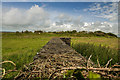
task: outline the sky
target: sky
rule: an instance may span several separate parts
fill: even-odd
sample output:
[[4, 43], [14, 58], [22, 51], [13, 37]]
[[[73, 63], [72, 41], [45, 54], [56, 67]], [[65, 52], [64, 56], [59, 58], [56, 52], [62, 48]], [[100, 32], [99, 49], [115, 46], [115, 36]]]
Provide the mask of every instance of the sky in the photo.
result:
[[119, 2], [120, 0], [0, 0], [3, 2]]
[[86, 31], [95, 31], [100, 30], [106, 32], [111, 32], [115, 34], [118, 34], [118, 3], [116, 2], [3, 2], [2, 5], [2, 30], [5, 31], [16, 31], [29, 30], [33, 31], [37, 30], [52, 31], [65, 31], [69, 30]]

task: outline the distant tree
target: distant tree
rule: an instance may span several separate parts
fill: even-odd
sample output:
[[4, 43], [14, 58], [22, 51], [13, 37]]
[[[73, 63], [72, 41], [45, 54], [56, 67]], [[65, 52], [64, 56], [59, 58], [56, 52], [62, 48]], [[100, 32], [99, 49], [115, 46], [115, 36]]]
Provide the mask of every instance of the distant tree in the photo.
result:
[[65, 33], [69, 33], [69, 31], [65, 31]]
[[27, 30], [23, 33], [29, 33], [29, 31]]
[[90, 34], [95, 34], [92, 32], [87, 32]]
[[32, 31], [29, 31], [27, 30], [22, 33], [32, 33]]
[[105, 33], [101, 31], [100, 31], [96, 31], [93, 33]]
[[76, 33], [78, 31], [74, 30], [73, 29], [72, 33]]
[[24, 33], [24, 31], [21, 32]]
[[16, 31], [16, 33], [19, 33], [19, 31]]
[[116, 37], [118, 36], [112, 33], [107, 33], [107, 35], [115, 37]]
[[106, 36], [106, 33], [105, 33], [101, 31], [96, 31], [93, 33], [97, 36]]
[[44, 32], [41, 30], [37, 31], [34, 31], [34, 33], [39, 33], [37, 34], [42, 33]]
[[87, 33], [91, 36], [94, 36], [94, 32], [89, 32]]
[[55, 30], [53, 33], [57, 33]]
[[16, 34], [19, 34], [21, 32], [17, 31], [16, 30]]
[[88, 32], [86, 31], [81, 31], [79, 33], [87, 34], [86, 33]]

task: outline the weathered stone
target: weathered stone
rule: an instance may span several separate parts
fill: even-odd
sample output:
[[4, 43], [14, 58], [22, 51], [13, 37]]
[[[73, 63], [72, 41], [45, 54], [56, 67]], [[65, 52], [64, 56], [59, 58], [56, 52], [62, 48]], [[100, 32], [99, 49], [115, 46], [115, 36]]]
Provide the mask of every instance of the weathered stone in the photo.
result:
[[[71, 53], [77, 53], [75, 50], [70, 47], [71, 38], [54, 38], [52, 39], [44, 46], [43, 47], [40, 51], [34, 58], [34, 60], [40, 58], [39, 55], [40, 54], [44, 53], [44, 55], [49, 54], [58, 54]], [[37, 57], [37, 55], [38, 55], [38, 56]]]
[[68, 45], [70, 46], [71, 44], [71, 38], [59, 38]]

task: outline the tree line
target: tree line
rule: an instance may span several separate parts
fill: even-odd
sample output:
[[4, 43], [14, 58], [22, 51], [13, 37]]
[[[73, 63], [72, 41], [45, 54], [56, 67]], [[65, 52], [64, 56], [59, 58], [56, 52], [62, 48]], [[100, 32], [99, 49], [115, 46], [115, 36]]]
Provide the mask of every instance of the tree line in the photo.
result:
[[46, 32], [47, 31], [38, 30], [34, 31], [34, 32], [26, 30], [27, 31], [21, 31], [23, 32], [16, 31], [17, 34], [22, 33], [27, 33], [25, 34], [30, 33], [40, 34], [43, 33], [47, 33], [60, 34], [68, 34], [72, 36], [76, 36], [80, 37], [84, 36], [88, 37], [89, 36], [98, 36], [111, 37], [116, 37], [118, 36], [114, 34], [109, 32], [110, 33], [106, 33], [102, 31], [93, 31], [95, 32], [89, 31], [81, 31], [77, 32], [76, 30], [68, 31], [56, 31], [50, 32], [52, 31]]

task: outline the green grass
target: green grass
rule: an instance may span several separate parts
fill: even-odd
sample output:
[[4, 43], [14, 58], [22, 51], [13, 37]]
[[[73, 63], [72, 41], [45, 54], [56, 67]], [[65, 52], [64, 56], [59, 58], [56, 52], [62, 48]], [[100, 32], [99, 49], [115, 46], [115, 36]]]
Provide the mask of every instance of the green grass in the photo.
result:
[[92, 55], [92, 56], [91, 60], [97, 64], [97, 59], [98, 59], [101, 65], [104, 66], [108, 61], [109, 60], [112, 58], [113, 60], [111, 62], [112, 65], [116, 63], [118, 63], [118, 50], [114, 49], [104, 46], [99, 45], [99, 46], [93, 44], [85, 43], [76, 43], [71, 46], [74, 48], [74, 49], [85, 57], [89, 58], [90, 55]]
[[[16, 65], [18, 70], [21, 70], [23, 66], [24, 65], [29, 63], [32, 62], [33, 58], [36, 54], [38, 51], [39, 53], [40, 48], [41, 48], [52, 38], [46, 37], [38, 38], [34, 38], [28, 37], [30, 38], [23, 38], [25, 37], [21, 38], [4, 38], [3, 36], [2, 43], [3, 43], [2, 46], [2, 57], [3, 61], [9, 60], [14, 62]], [[7, 63], [3, 64], [3, 66], [6, 70], [11, 69], [13, 69], [13, 67], [10, 63]], [[5, 77], [9, 77], [12, 75], [8, 75]]]
[[[56, 37], [72, 37], [72, 38], [71, 42], [75, 44], [78, 43], [86, 43], [93, 44], [94, 42], [95, 46], [98, 46], [100, 43], [103, 46], [109, 46], [111, 50], [112, 49], [117, 49], [118, 46], [117, 45], [118, 39], [116, 38], [112, 38], [96, 37], [73, 37], [69, 35], [70, 36], [63, 34], [57, 34], [49, 33], [35, 34], [31, 33], [27, 34], [23, 34], [7, 33], [3, 33], [2, 36], [2, 55], [3, 61], [8, 60], [10, 60], [14, 62], [17, 66], [17, 70], [21, 70], [23, 67], [23, 65], [27, 64], [33, 61], [33, 58], [36, 54], [51, 38]], [[13, 69], [13, 65], [12, 65], [9, 63], [5, 63], [4, 65], [3, 63], [3, 68], [7, 69], [5, 70], [12, 69]], [[15, 76], [19, 72], [11, 72], [11, 73], [5, 76], [5, 78], [11, 78]], [[90, 53], [94, 55], [92, 52]], [[88, 56], [91, 54], [87, 55]]]
[[[32, 58], [39, 50], [40, 48], [46, 44], [49, 40], [49, 38], [43, 38], [37, 39], [28, 38], [24, 39], [6, 39], [8, 40], [4, 39], [3, 40], [3, 44], [2, 49], [3, 47], [2, 52], [3, 56], [3, 60], [11, 60], [17, 62], [15, 63], [19, 63], [19, 61], [24, 62], [25, 60], [25, 63], [28, 63]], [[5, 43], [7, 44], [4, 44]]]

